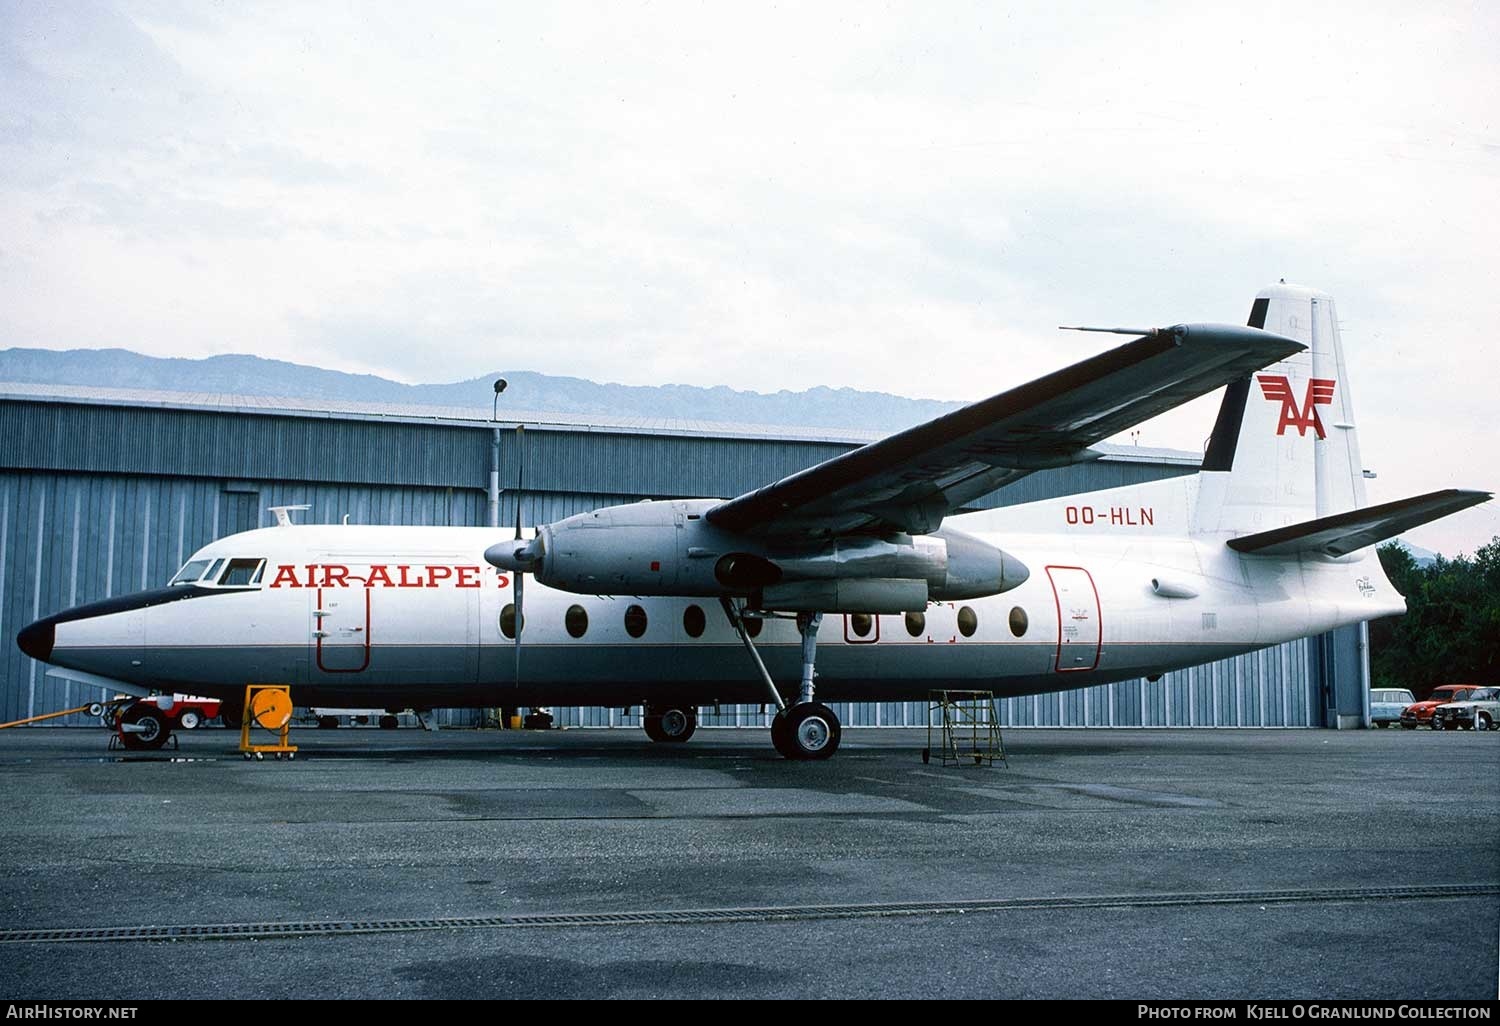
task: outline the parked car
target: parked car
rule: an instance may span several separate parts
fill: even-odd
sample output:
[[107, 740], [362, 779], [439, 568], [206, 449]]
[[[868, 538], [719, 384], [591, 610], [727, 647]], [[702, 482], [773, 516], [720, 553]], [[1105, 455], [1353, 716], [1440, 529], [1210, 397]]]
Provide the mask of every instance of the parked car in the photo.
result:
[[1400, 719], [1401, 726], [1406, 729], [1414, 729], [1420, 725], [1434, 726], [1432, 719], [1433, 711], [1440, 705], [1463, 700], [1479, 686], [1471, 684], [1464, 685], [1447, 685], [1436, 688], [1426, 700], [1412, 704], [1402, 711]]
[[1437, 706], [1433, 714], [1433, 729], [1466, 729], [1491, 730], [1500, 719], [1500, 687], [1482, 687], [1474, 689], [1462, 700]]
[[1404, 709], [1415, 703], [1414, 695], [1408, 689], [1386, 688], [1375, 688], [1370, 691], [1370, 718], [1372, 725], [1383, 728], [1392, 723], [1399, 723]]

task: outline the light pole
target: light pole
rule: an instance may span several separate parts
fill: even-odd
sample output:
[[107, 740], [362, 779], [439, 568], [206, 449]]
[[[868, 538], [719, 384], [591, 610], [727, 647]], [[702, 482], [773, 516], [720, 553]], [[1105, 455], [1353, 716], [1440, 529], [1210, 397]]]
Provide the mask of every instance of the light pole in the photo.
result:
[[492, 528], [500, 527], [499, 510], [499, 494], [501, 430], [497, 423], [498, 407], [498, 399], [507, 387], [507, 381], [502, 377], [493, 382], [494, 398], [492, 405], [492, 432], [491, 463], [489, 487], [489, 523]]

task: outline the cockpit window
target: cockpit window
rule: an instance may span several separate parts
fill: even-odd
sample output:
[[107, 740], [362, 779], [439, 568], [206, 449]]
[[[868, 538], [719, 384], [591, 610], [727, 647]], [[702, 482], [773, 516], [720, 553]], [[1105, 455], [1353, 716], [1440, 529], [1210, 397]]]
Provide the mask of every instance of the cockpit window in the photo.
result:
[[261, 581], [265, 560], [257, 558], [236, 558], [229, 561], [228, 565], [218, 583], [224, 587], [249, 587], [258, 585]]
[[182, 585], [196, 583], [204, 574], [209, 567], [211, 561], [207, 559], [190, 560], [170, 581], [168, 585]]

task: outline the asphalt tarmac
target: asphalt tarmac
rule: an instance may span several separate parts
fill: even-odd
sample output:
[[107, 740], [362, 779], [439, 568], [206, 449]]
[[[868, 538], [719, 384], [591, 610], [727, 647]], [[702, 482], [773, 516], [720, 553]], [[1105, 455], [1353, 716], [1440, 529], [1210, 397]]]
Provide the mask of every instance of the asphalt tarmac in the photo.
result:
[[[210, 728], [182, 735], [178, 753], [107, 753], [103, 730], [28, 729], [0, 732], [0, 999], [455, 997], [730, 997], [1495, 998], [1500, 957], [1500, 732], [1008, 730], [1009, 768], [923, 764], [924, 731], [848, 729], [839, 755], [824, 764], [783, 761], [760, 730], [702, 730], [685, 746], [653, 745], [635, 731], [295, 731], [296, 761], [244, 762], [234, 733]], [[161, 940], [162, 927], [210, 924], [242, 938]], [[96, 930], [92, 943], [27, 938], [24, 930]]]

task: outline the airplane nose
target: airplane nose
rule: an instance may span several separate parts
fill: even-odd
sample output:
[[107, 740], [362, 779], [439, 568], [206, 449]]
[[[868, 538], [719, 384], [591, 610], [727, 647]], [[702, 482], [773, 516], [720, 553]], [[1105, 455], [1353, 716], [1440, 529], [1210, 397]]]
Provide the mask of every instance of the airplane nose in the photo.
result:
[[55, 639], [55, 624], [50, 618], [29, 624], [19, 632], [16, 639], [19, 647], [27, 656], [42, 662], [49, 661], [53, 650]]

